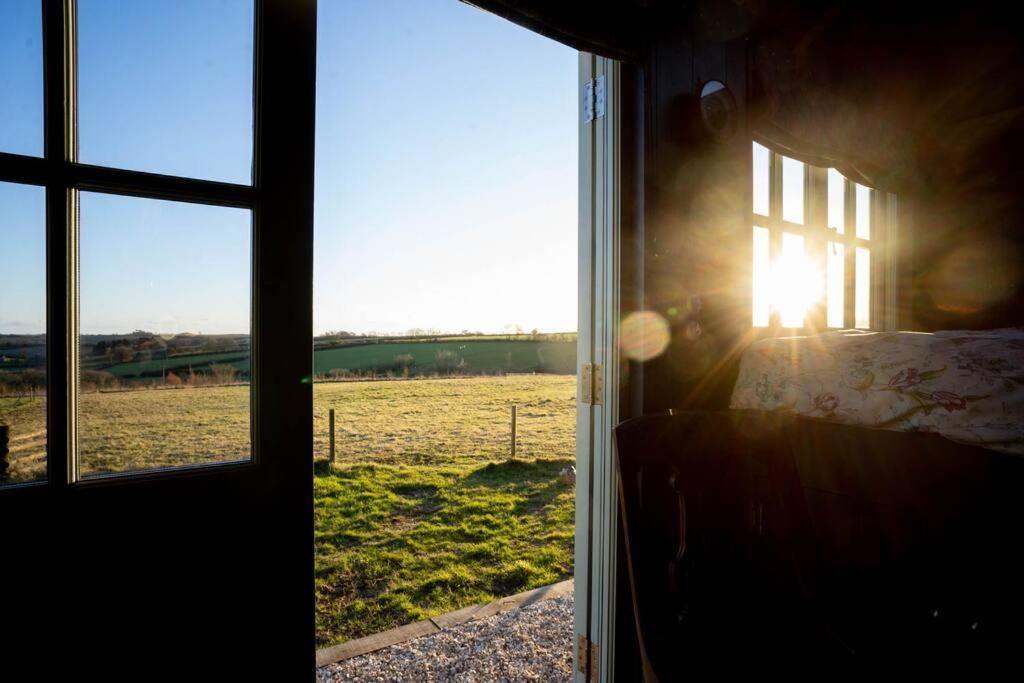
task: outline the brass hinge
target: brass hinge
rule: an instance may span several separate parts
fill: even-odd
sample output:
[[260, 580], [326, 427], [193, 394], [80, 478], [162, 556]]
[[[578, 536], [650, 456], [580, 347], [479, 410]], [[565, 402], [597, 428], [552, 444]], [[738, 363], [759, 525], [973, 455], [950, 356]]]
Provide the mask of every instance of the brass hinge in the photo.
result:
[[598, 118], [604, 117], [606, 113], [606, 80], [604, 74], [600, 74], [596, 78], [588, 80], [583, 87], [583, 113], [584, 123], [589, 123]]
[[[586, 680], [591, 681], [598, 681], [599, 646], [591, 642], [583, 635], [579, 635], [577, 645], [577, 667], [579, 672], [587, 675]], [[588, 653], [589, 651], [589, 672], [587, 669]]]
[[599, 364], [586, 363], [581, 366], [580, 377], [580, 400], [583, 404], [590, 405], [601, 405], [603, 402], [603, 391], [604, 385], [603, 366]]

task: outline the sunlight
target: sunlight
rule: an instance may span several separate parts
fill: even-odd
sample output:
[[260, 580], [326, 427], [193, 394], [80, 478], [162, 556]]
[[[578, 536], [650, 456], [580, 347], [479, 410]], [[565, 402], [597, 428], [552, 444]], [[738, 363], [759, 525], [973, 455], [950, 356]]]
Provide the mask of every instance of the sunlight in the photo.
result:
[[807, 314], [821, 298], [823, 281], [820, 269], [808, 256], [805, 247], [805, 240], [802, 235], [786, 232], [782, 234], [780, 255], [772, 261], [769, 257], [768, 231], [763, 228], [755, 228], [753, 283], [753, 322], [755, 326], [768, 326], [771, 316], [778, 314], [782, 328], [799, 328], [804, 326]]
[[820, 277], [806, 253], [804, 236], [792, 233], [782, 233], [782, 254], [772, 266], [772, 301], [773, 311], [779, 311], [782, 327], [803, 327], [807, 312], [818, 299]]

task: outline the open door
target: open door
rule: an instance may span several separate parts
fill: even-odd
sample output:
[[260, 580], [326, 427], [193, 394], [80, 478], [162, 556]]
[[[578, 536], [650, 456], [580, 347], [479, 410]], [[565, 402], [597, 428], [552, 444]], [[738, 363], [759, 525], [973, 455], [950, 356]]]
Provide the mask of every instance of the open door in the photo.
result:
[[[267, 0], [225, 3], [151, 3], [131, 7], [81, 0], [12, 3], [24, 12], [24, 35], [3, 46], [28, 50], [22, 94], [38, 93], [39, 149], [4, 147], [8, 137], [0, 135], [0, 181], [8, 195], [39, 196], [38, 222], [7, 221], [39, 243], [40, 341], [46, 405], [32, 425], [22, 408], [41, 398], [36, 391], [0, 419], [16, 476], [0, 481], [0, 647], [4, 679], [44, 679], [61, 670], [83, 679], [307, 680], [314, 675], [312, 507], [312, 320], [313, 192], [316, 0]], [[230, 275], [222, 262], [195, 266], [211, 253], [179, 242], [173, 251], [159, 246], [187, 234], [214, 236], [233, 250], [230, 280], [244, 304], [227, 311], [245, 322], [237, 331], [248, 380], [223, 389], [246, 407], [240, 416], [212, 412], [170, 441], [135, 430], [139, 419], [159, 430], [175, 422], [151, 414], [155, 400], [185, 396], [158, 369], [146, 377], [166, 385], [105, 394], [85, 387], [85, 317], [112, 310], [89, 295], [108, 276], [122, 279], [103, 291], [124, 301], [135, 294], [129, 274], [177, 262], [215, 289]], [[225, 100], [240, 97], [228, 132], [242, 141], [239, 172], [226, 179], [221, 173], [220, 136], [208, 134], [211, 120], [230, 115]], [[215, 292], [187, 283], [175, 290], [154, 275], [150, 286], [161, 293], [164, 309], [206, 306]], [[115, 461], [102, 459], [93, 431], [123, 429], [140, 438], [138, 449], [122, 448]], [[236, 419], [241, 426], [226, 457], [209, 457], [208, 435]], [[154, 132], [153, 119], [187, 107], [171, 132]], [[100, 402], [110, 398], [137, 421], [112, 421]], [[117, 53], [147, 32], [162, 38], [126, 57]], [[200, 160], [190, 167], [153, 164], [155, 148], [170, 160]], [[114, 272], [96, 265], [114, 252], [127, 268]], [[137, 206], [143, 208], [120, 224], [122, 242], [101, 238]], [[18, 460], [31, 443], [38, 456], [29, 467]], [[142, 132], [140, 145], [124, 145], [124, 138]], [[117, 160], [105, 154], [116, 147], [128, 153]], [[195, 56], [205, 50], [217, 53], [207, 62]], [[229, 74], [211, 87], [209, 79]]]
[[619, 395], [619, 364], [618, 341], [620, 245], [620, 66], [617, 61], [585, 53], [580, 53], [579, 222], [579, 288], [577, 438], [577, 465], [574, 634], [576, 646], [574, 675], [577, 682], [614, 680], [615, 589], [617, 497], [614, 476], [612, 430], [618, 419]]

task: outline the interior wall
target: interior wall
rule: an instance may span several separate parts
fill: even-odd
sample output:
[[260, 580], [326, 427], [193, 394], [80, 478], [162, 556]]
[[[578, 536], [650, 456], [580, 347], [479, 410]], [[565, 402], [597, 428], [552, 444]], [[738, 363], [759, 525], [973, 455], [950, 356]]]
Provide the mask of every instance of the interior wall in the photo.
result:
[[[644, 308], [658, 313], [669, 325], [670, 337], [664, 352], [644, 365], [644, 409], [647, 414], [674, 407], [725, 408], [736, 371], [737, 351], [749, 342], [750, 271], [750, 140], [745, 118], [748, 97], [747, 74], [747, 44], [743, 33], [730, 26], [701, 17], [697, 21], [672, 25], [653, 40], [646, 70], [645, 194], [644, 279]], [[714, 139], [699, 124], [699, 91], [710, 80], [721, 80], [731, 92], [737, 105], [737, 126], [728, 140]]]
[[[738, 352], [750, 342], [750, 135], [745, 119], [748, 96], [748, 52], [745, 34], [734, 31], [734, 23], [706, 13], [694, 21], [682, 15], [665, 21], [639, 64], [623, 71], [623, 90], [633, 106], [623, 106], [623, 151], [622, 290], [622, 319], [639, 310], [656, 313], [668, 326], [668, 344], [656, 358], [623, 364], [621, 415], [625, 418], [683, 407], [720, 408], [727, 406], [737, 368]], [[617, 591], [616, 680], [639, 680], [640, 667], [620, 529]], [[738, 125], [729, 140], [715, 140], [701, 128], [698, 95], [704, 83], [713, 79], [725, 83], [736, 100]], [[624, 329], [623, 346], [629, 346]]]
[[1024, 155], [1024, 120], [1019, 111], [997, 111], [974, 122], [974, 134], [983, 134], [991, 121], [1009, 117], [1017, 119], [1013, 125], [999, 130], [991, 139], [963, 158], [957, 167], [950, 169], [926, 192], [912, 198], [912, 238], [905, 251], [911, 262], [910, 295], [913, 329], [925, 331], [944, 329], [984, 329], [1024, 325], [1024, 225], [1024, 195], [1020, 191], [1020, 161]]
[[985, 2], [936, 5], [923, 12], [916, 4], [866, 0], [855, 3], [829, 2], [814, 6], [794, 0], [747, 3], [752, 19], [752, 125], [774, 136], [797, 156], [828, 157], [846, 173], [863, 173], [871, 185], [898, 195], [912, 239], [900, 241], [899, 257], [907, 269], [900, 284], [907, 308], [899, 326], [905, 329], [980, 329], [1024, 324], [1024, 232], [1019, 225], [1023, 200], [1017, 182], [1024, 148], [1024, 46], [1019, 39], [1019, 23], [1009, 6]]

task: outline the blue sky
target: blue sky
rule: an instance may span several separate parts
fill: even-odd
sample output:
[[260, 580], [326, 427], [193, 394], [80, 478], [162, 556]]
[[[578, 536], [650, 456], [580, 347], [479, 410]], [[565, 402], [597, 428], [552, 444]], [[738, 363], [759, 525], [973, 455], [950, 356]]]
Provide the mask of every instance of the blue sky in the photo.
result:
[[[499, 332], [513, 325], [544, 330], [576, 329], [577, 59], [576, 52], [455, 0], [321, 0], [319, 9], [314, 330], [401, 332], [415, 327]], [[79, 0], [80, 157], [83, 162], [235, 182], [249, 182], [251, 165], [251, 3], [240, 0], [125, 3], [108, 0]], [[85, 194], [81, 204], [81, 290], [82, 333], [121, 332], [139, 328], [160, 332], [245, 332], [248, 326], [249, 218], [245, 211]], [[43, 207], [40, 190], [0, 183], [0, 332], [42, 332]], [[0, 151], [39, 155], [42, 147], [38, 0], [3, 0], [0, 13]]]

